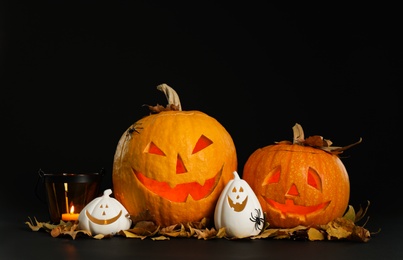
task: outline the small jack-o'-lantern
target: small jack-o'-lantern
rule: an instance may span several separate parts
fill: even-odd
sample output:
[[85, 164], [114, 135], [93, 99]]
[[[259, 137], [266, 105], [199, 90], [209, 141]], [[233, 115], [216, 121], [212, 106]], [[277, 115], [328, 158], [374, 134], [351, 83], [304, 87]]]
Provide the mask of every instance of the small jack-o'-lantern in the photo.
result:
[[325, 224], [344, 214], [348, 206], [350, 191], [350, 184], [347, 171], [337, 154], [362, 141], [345, 147], [332, 147], [330, 141], [318, 136], [314, 136], [304, 139], [302, 127], [297, 123], [293, 128], [294, 134], [294, 143], [284, 141], [258, 149], [251, 154], [244, 166], [243, 179], [248, 182], [256, 194], [266, 215], [266, 219], [270, 226], [285, 228], [290, 228], [299, 225], [312, 226]]
[[255, 194], [247, 182], [241, 179], [236, 171], [234, 171], [234, 179], [228, 182], [221, 194], [216, 205], [214, 218], [215, 226], [218, 229], [225, 227], [226, 235], [230, 237], [241, 238], [253, 236], [260, 233], [264, 225], [264, 215], [260, 204]]
[[158, 225], [167, 226], [182, 223], [199, 221], [204, 218], [213, 219], [215, 205], [225, 184], [232, 178], [232, 172], [237, 168], [237, 157], [234, 143], [230, 135], [222, 125], [215, 119], [200, 111], [182, 111], [177, 93], [166, 84], [161, 84], [157, 88], [165, 93], [168, 100], [168, 106], [149, 106], [151, 114], [142, 118], [129, 127], [120, 139], [115, 153], [112, 176], [115, 197], [123, 204], [134, 218], [150, 220]]
[[104, 191], [103, 196], [96, 198], [86, 205], [80, 213], [79, 218], [79, 229], [90, 230], [93, 235], [100, 234], [107, 235], [114, 234], [122, 230], [126, 230], [130, 228], [132, 222], [129, 215], [127, 211], [121, 203], [115, 199], [110, 197], [111, 192], [112, 194], [111, 188]]

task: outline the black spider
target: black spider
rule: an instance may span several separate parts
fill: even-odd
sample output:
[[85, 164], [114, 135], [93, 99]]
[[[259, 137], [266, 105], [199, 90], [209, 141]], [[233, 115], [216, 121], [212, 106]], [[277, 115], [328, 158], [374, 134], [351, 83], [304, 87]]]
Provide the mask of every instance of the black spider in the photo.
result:
[[135, 126], [137, 125], [135, 124], [127, 130], [126, 136], [130, 136], [135, 132], [136, 132], [140, 134], [141, 133], [137, 130], [139, 129], [142, 129], [142, 127]]
[[260, 225], [264, 223], [264, 216], [263, 218], [259, 217], [261, 216], [261, 210], [259, 209], [255, 209], [255, 210], [257, 214], [256, 216], [253, 216], [251, 211], [251, 216], [250, 220], [253, 222], [255, 222], [255, 229], [257, 229], [261, 230], [262, 228], [259, 227]]

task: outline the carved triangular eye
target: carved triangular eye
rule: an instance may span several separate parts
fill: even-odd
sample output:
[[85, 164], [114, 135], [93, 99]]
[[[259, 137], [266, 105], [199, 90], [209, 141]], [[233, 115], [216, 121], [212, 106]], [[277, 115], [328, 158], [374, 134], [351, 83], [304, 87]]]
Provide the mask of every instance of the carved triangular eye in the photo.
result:
[[146, 153], [147, 152], [151, 154], [155, 154], [158, 155], [165, 156], [165, 153], [156, 145], [152, 142], [150, 142], [146, 149]]
[[198, 140], [192, 152], [192, 154], [194, 154], [207, 147], [213, 143], [212, 141], [205, 136], [203, 135], [201, 135], [201, 136]]
[[322, 184], [321, 179], [319, 175], [313, 168], [309, 168], [308, 170], [307, 181], [308, 185], [309, 185], [321, 191], [322, 189]]
[[280, 181], [281, 171], [281, 166], [278, 166], [276, 167], [270, 171], [268, 175], [267, 175], [263, 181], [262, 185], [265, 185], [273, 183], [278, 183]]

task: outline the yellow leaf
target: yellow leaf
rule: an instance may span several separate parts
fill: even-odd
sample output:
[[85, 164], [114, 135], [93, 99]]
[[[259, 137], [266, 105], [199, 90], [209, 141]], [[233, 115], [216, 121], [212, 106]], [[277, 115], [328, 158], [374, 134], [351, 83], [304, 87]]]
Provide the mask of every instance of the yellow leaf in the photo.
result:
[[125, 236], [127, 238], [138, 238], [143, 239], [147, 237], [147, 236], [142, 235], [138, 235], [128, 230], [121, 230], [119, 233], [119, 235]]
[[355, 212], [354, 208], [350, 205], [348, 207], [348, 211], [344, 214], [343, 218], [350, 220], [353, 222], [355, 222], [356, 215]]
[[168, 237], [163, 236], [159, 236], [157, 237], [153, 237], [150, 239], [155, 240], [170, 240], [170, 238]]
[[307, 233], [308, 237], [309, 240], [312, 241], [320, 240], [324, 240], [325, 238], [322, 232], [321, 232], [317, 229], [313, 228], [309, 228]]
[[218, 238], [224, 238], [226, 234], [225, 229], [223, 226], [222, 228], [221, 228], [217, 231], [216, 236]]
[[102, 239], [106, 236], [102, 234], [98, 234], [94, 236], [93, 237], [93, 238], [98, 239]]

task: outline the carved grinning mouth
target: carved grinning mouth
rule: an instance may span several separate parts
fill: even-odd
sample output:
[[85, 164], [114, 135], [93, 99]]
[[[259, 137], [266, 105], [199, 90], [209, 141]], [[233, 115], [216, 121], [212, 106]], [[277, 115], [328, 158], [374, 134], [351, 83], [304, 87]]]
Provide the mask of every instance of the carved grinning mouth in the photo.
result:
[[271, 199], [267, 198], [263, 196], [266, 202], [273, 208], [280, 211], [283, 215], [286, 214], [292, 214], [307, 215], [318, 211], [323, 210], [330, 204], [330, 201], [322, 203], [317, 205], [307, 206], [296, 205], [293, 200], [289, 199], [286, 199], [284, 204], [282, 203], [277, 202]]
[[100, 219], [96, 218], [89, 213], [88, 210], [84, 213], [86, 213], [86, 215], [90, 221], [96, 224], [103, 225], [107, 225], [111, 224], [115, 222], [119, 219], [122, 214], [122, 211], [119, 212], [115, 217], [108, 219]]
[[243, 211], [247, 203], [248, 199], [248, 197], [246, 197], [244, 201], [241, 203], [234, 203], [232, 199], [228, 196], [228, 202], [230, 206], [230, 207], [234, 209], [234, 211], [239, 212]]
[[186, 202], [190, 197], [194, 200], [200, 200], [210, 195], [213, 191], [217, 185], [221, 177], [222, 172], [222, 168], [215, 176], [211, 178], [206, 180], [204, 184], [202, 185], [197, 182], [191, 182], [178, 184], [174, 187], [170, 187], [168, 183], [155, 180], [147, 177], [143, 174], [135, 171], [132, 172], [138, 180], [149, 190], [154, 193], [168, 200], [175, 202]]

